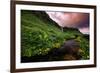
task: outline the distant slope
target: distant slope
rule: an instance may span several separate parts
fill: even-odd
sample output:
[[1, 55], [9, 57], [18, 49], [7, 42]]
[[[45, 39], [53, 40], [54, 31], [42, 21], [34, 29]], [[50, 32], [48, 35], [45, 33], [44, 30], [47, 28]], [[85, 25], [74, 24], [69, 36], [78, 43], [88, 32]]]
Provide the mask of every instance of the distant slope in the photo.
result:
[[82, 54], [82, 59], [88, 59], [89, 57], [89, 40], [85, 38], [83, 34], [78, 31], [77, 29], [69, 28], [65, 28], [63, 33], [60, 28], [57, 24], [58, 23], [56, 23], [50, 19], [46, 13], [42, 11], [32, 11], [22, 10], [21, 13], [21, 56], [24, 57], [42, 56], [47, 55], [51, 50], [57, 48], [55, 49], [59, 49], [62, 46], [65, 41], [72, 39], [74, 39], [80, 42], [81, 53], [79, 54]]

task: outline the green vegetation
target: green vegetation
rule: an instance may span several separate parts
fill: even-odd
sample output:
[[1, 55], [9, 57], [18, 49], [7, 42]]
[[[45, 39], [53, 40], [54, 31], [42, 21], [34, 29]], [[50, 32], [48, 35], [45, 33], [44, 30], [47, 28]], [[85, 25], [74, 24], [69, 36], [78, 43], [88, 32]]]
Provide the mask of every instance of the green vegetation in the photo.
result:
[[32, 11], [22, 10], [21, 13], [21, 57], [30, 57], [39, 56], [43, 56], [47, 55], [50, 51], [56, 48], [57, 49], [58, 49], [62, 46], [65, 41], [72, 39], [74, 39], [80, 42], [80, 50], [79, 54], [83, 57], [80, 59], [89, 59], [89, 40], [85, 38], [83, 34], [81, 33], [76, 29], [68, 28], [68, 29], [66, 28], [63, 33], [60, 28], [55, 22], [51, 20], [45, 12], [41, 11]]

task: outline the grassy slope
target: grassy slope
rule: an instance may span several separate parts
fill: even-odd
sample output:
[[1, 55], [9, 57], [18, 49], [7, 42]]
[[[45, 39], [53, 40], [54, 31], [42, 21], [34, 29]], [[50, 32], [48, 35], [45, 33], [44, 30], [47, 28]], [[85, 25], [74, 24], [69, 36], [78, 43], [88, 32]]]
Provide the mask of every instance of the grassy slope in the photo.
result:
[[[89, 47], [88, 43], [89, 44], [88, 40], [85, 39], [81, 33], [77, 30], [72, 29], [68, 29], [63, 32], [62, 32], [60, 28], [53, 24], [52, 22], [48, 21], [44, 21], [45, 18], [39, 17], [35, 14], [33, 13], [35, 12], [28, 11], [24, 11], [24, 10], [20, 13], [22, 14], [21, 17], [21, 53], [22, 57], [29, 57], [39, 55], [39, 56], [48, 54], [49, 51], [55, 48], [60, 48], [61, 46], [65, 41], [66, 40], [71, 39], [75, 38], [74, 39], [79, 41], [80, 43], [81, 51], [82, 59], [88, 59], [89, 55]], [[77, 38], [76, 36], [77, 34]], [[41, 17], [41, 14], [40, 15]]]

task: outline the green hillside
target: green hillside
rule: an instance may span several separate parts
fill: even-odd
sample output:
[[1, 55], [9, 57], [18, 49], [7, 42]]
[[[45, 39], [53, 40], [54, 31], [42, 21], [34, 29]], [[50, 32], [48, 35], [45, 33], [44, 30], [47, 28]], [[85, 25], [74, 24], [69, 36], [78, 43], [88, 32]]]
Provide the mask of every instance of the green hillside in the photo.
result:
[[[81, 33], [76, 29], [70, 28], [64, 28], [64, 32], [62, 32], [60, 27], [55, 22], [51, 20], [45, 12], [41, 11], [32, 11], [22, 10], [21, 13], [21, 56], [23, 61], [23, 58], [28, 58], [26, 59], [31, 58], [36, 59], [37, 56], [39, 60], [39, 57], [43, 57], [47, 56], [50, 51], [53, 50], [61, 48], [61, 47], [64, 43], [64, 42], [68, 40], [73, 40], [71, 39], [78, 41], [80, 46], [80, 51], [78, 52], [81, 57], [80, 59], [89, 59], [89, 39], [85, 38], [87, 37]], [[50, 57], [52, 60], [56, 60], [54, 58]]]

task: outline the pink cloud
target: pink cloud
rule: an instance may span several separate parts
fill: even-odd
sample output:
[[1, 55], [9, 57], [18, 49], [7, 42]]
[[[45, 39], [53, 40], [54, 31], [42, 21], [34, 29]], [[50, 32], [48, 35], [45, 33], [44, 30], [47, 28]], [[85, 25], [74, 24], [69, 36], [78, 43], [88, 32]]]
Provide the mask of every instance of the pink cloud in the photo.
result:
[[[61, 27], [71, 27], [71, 28], [78, 28], [80, 30], [80, 32], [84, 33], [85, 34], [89, 33], [89, 30], [85, 30], [85, 28], [88, 28], [89, 29], [89, 14], [86, 13], [75, 13], [75, 12], [46, 12], [53, 21], [55, 21], [56, 23], [58, 23], [59, 26], [61, 26]], [[84, 30], [83, 30], [84, 29]]]

